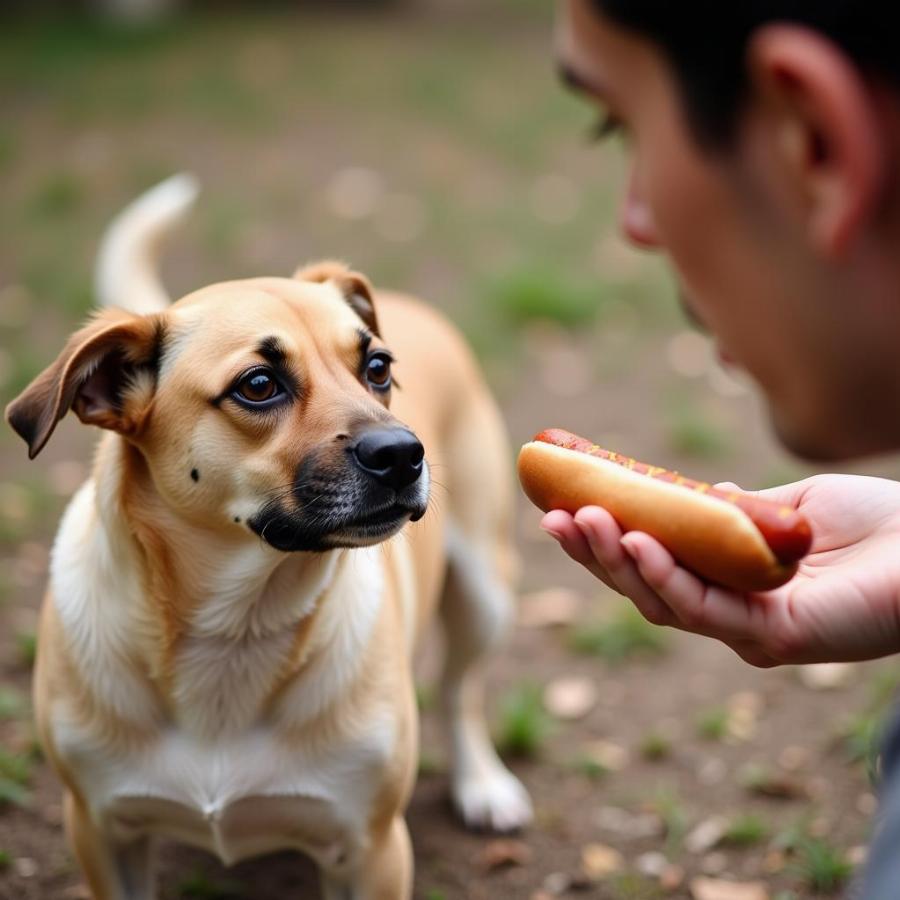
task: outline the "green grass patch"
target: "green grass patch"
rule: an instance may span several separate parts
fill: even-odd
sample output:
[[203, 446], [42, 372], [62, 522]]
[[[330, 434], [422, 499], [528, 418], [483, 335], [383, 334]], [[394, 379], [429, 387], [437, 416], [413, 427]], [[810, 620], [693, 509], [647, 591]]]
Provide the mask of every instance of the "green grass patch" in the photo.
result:
[[496, 733], [496, 743], [500, 753], [510, 756], [533, 758], [537, 756], [554, 728], [553, 718], [544, 709], [541, 687], [535, 684], [526, 682], [509, 689], [501, 698], [498, 709]]
[[733, 847], [749, 847], [757, 845], [766, 840], [769, 834], [769, 829], [763, 820], [752, 814], [746, 814], [734, 818], [729, 824], [721, 841], [723, 845]]
[[501, 317], [515, 327], [521, 327], [533, 322], [552, 322], [572, 331], [591, 325], [598, 317], [604, 305], [604, 293], [598, 285], [583, 284], [574, 280], [565, 273], [549, 268], [523, 268], [512, 271], [487, 285], [483, 293], [483, 301]]
[[68, 172], [54, 172], [44, 177], [31, 194], [27, 203], [27, 213], [34, 221], [41, 222], [70, 216], [80, 209], [85, 197], [85, 189], [80, 179]]
[[180, 882], [178, 889], [178, 897], [184, 900], [239, 900], [246, 896], [244, 886], [237, 881], [217, 879], [201, 871], [197, 870]]
[[661, 788], [656, 791], [648, 805], [662, 820], [665, 830], [665, 846], [663, 851], [667, 857], [671, 859], [681, 851], [684, 838], [689, 826], [689, 819], [687, 811], [677, 792], [669, 788]]
[[36, 658], [37, 642], [37, 635], [33, 632], [20, 632], [16, 637], [17, 648], [20, 662], [29, 668], [33, 666]]
[[729, 711], [723, 707], [717, 707], [701, 712], [696, 721], [696, 729], [699, 736], [706, 740], [713, 741], [721, 741], [729, 734], [730, 716]]
[[667, 895], [662, 887], [645, 877], [633, 872], [626, 872], [613, 875], [607, 882], [608, 887], [614, 900], [660, 900]]
[[20, 720], [25, 718], [29, 715], [30, 709], [30, 705], [27, 699], [21, 692], [14, 688], [9, 686], [0, 686], [0, 721]]
[[11, 805], [20, 806], [27, 806], [30, 802], [30, 795], [29, 788], [32, 772], [32, 761], [26, 756], [14, 754], [0, 746], [0, 808]]
[[732, 449], [730, 442], [725, 432], [706, 415], [695, 408], [682, 404], [669, 414], [667, 437], [668, 443], [673, 451], [683, 456], [701, 459], [714, 459], [728, 456]]
[[599, 781], [610, 775], [610, 769], [597, 759], [586, 753], [575, 758], [570, 765], [573, 770], [592, 781]]
[[570, 645], [574, 651], [581, 654], [597, 656], [610, 662], [617, 663], [637, 657], [661, 656], [667, 650], [667, 639], [662, 629], [647, 622], [634, 607], [622, 604], [608, 620], [598, 623], [578, 625], [570, 633]]
[[830, 894], [837, 892], [846, 882], [853, 871], [853, 866], [846, 857], [845, 852], [820, 839], [807, 837], [801, 840], [795, 849], [796, 861], [792, 868], [795, 875], [803, 882], [804, 886], [815, 892]]
[[643, 737], [639, 746], [639, 750], [642, 757], [647, 760], [653, 762], [661, 761], [670, 757], [672, 752], [672, 748], [671, 741], [663, 735], [657, 732], [651, 732]]

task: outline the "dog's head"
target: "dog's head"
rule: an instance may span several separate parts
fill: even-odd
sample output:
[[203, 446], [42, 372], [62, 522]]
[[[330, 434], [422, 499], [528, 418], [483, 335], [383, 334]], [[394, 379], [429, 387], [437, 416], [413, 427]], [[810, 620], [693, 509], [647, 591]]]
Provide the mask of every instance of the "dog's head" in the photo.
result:
[[60, 357], [7, 408], [8, 422], [27, 441], [31, 458], [40, 451], [65, 413], [72, 408], [82, 421], [119, 432], [137, 451], [153, 489], [170, 510], [192, 522], [221, 530], [250, 529], [276, 549], [321, 551], [341, 546], [362, 546], [382, 541], [425, 513], [430, 479], [422, 445], [390, 412], [393, 355], [380, 336], [371, 290], [364, 277], [328, 262], [298, 272], [294, 279], [256, 279], [213, 286], [191, 294], [162, 313], [142, 317], [117, 310], [105, 310], [70, 338]]

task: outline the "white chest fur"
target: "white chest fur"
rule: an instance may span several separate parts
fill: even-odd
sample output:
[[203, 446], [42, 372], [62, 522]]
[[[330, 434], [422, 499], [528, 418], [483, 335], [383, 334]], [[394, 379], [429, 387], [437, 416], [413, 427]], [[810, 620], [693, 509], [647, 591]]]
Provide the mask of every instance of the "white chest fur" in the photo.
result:
[[[174, 662], [173, 709], [166, 716], [150, 682], [135, 664], [131, 641], [146, 619], [133, 575], [122, 574], [122, 562], [90, 513], [92, 491], [89, 486], [72, 503], [54, 553], [53, 591], [60, 619], [86, 684], [96, 699], [122, 721], [151, 729], [152, 738], [127, 747], [109, 740], [104, 730], [75, 715], [64, 698], [55, 701], [52, 713], [55, 744], [96, 814], [124, 839], [157, 833], [208, 849], [227, 863], [278, 849], [300, 849], [331, 862], [352, 858], [362, 842], [380, 775], [396, 750], [397, 725], [391, 703], [376, 702], [325, 745], [302, 730], [305, 724], [339, 701], [356, 676], [383, 604], [383, 575], [380, 548], [361, 549], [272, 581], [251, 605], [246, 594], [213, 587], [209, 601], [200, 607]], [[310, 659], [272, 711], [264, 706], [294, 645], [296, 624], [321, 602], [311, 639]], [[220, 585], [253, 585], [252, 558], [231, 560], [242, 571], [222, 571]]]

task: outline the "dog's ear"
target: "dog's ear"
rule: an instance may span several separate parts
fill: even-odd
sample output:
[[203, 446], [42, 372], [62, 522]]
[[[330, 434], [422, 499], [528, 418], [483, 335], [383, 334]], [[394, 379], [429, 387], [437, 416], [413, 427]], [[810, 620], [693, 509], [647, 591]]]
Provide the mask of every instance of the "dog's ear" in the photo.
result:
[[139, 431], [154, 387], [164, 332], [164, 319], [162, 315], [140, 316], [109, 308], [99, 314], [87, 325], [71, 336], [57, 360], [36, 378], [6, 409], [7, 422], [29, 445], [29, 457], [33, 459], [44, 446], [58, 423], [71, 408], [83, 422], [131, 435]]
[[359, 273], [350, 270], [345, 264], [334, 261], [323, 261], [314, 264], [298, 268], [292, 276], [296, 279], [320, 283], [331, 282], [337, 286], [348, 303], [373, 333], [380, 336], [373, 295], [373, 289], [367, 278]]

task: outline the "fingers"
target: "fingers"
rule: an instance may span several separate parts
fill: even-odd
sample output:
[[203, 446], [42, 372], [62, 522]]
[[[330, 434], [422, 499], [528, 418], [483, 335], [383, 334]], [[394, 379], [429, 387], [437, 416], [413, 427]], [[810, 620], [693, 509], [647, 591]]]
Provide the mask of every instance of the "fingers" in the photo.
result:
[[761, 602], [756, 602], [750, 597], [707, 584], [691, 573], [677, 565], [671, 555], [657, 542], [644, 533], [633, 532], [623, 536], [622, 545], [634, 561], [641, 578], [666, 606], [684, 629], [722, 640], [728, 643], [735, 641], [758, 641], [762, 630], [765, 605]]
[[557, 540], [564, 551], [574, 560], [586, 568], [596, 577], [609, 587], [616, 589], [611, 582], [607, 573], [594, 555], [591, 548], [582, 532], [570, 514], [563, 511], [557, 510], [546, 514], [541, 523], [541, 528]]

